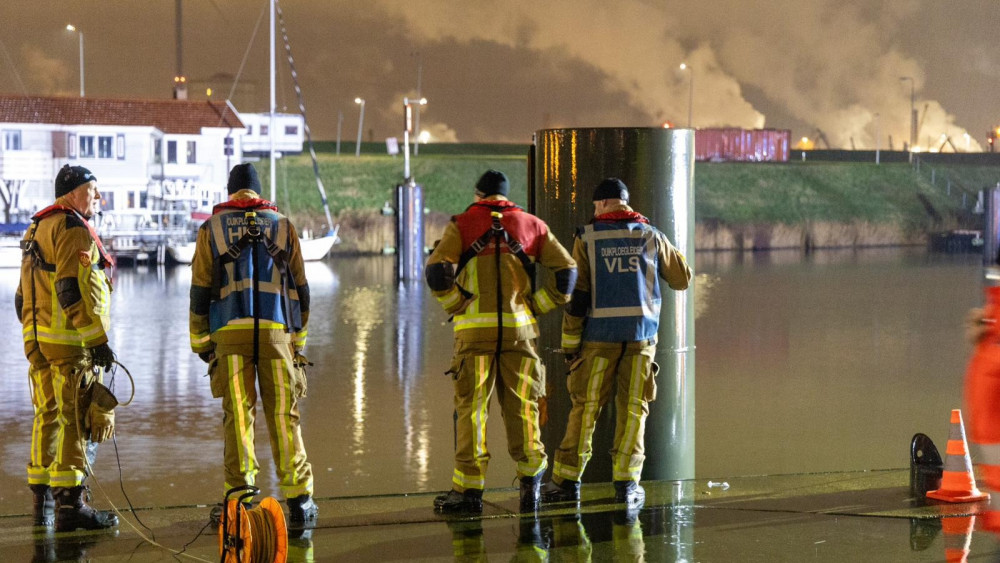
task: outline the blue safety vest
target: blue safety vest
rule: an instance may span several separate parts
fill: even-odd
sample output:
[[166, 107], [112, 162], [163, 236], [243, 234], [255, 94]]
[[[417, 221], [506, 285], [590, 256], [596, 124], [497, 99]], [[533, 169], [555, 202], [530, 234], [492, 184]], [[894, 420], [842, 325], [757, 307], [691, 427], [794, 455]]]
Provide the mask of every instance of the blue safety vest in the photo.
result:
[[[287, 267], [288, 254], [291, 250], [289, 238], [290, 228], [286, 218], [273, 210], [258, 208], [254, 210], [261, 235], [255, 242], [246, 236], [248, 221], [244, 209], [223, 210], [213, 215], [205, 227], [209, 231], [214, 265], [212, 297], [209, 309], [209, 328], [212, 333], [239, 319], [258, 319], [260, 328], [279, 328], [294, 332], [303, 329], [300, 305], [292, 276]], [[236, 322], [231, 328], [253, 328], [252, 323], [245, 327]], [[256, 300], [254, 294], [255, 284], [258, 289]], [[255, 311], [255, 301], [259, 309]]]
[[646, 223], [630, 221], [598, 222], [580, 228], [576, 234], [585, 243], [590, 266], [591, 303], [582, 337], [583, 341], [608, 342], [631, 342], [655, 338], [658, 327], [661, 304], [661, 296], [658, 272], [657, 230]]

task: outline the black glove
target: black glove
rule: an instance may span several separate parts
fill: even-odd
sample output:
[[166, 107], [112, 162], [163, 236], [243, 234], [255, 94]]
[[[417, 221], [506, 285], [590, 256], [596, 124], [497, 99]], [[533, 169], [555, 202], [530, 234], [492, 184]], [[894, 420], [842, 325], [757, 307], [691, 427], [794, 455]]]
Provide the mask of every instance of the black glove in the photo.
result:
[[115, 358], [114, 354], [110, 347], [106, 342], [89, 349], [91, 356], [92, 364], [96, 367], [103, 368], [106, 372], [109, 371]]
[[207, 364], [211, 362], [214, 357], [214, 350], [203, 352], [199, 352], [198, 355], [201, 360]]

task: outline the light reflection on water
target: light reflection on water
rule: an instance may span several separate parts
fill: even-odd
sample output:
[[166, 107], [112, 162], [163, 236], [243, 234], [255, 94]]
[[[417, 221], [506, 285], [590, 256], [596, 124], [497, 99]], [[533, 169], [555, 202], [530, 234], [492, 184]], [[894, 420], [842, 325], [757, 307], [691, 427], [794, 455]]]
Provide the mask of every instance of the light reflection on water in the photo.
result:
[[[885, 250], [857, 252], [700, 253], [697, 257], [696, 400], [696, 469], [698, 477], [904, 467], [909, 437], [925, 431], [944, 448], [950, 409], [960, 405], [962, 373], [969, 349], [962, 341], [961, 322], [967, 308], [981, 302], [979, 258], [929, 256], [921, 250]], [[422, 283], [394, 284], [391, 257], [340, 259], [308, 266], [312, 300], [307, 355], [315, 365], [309, 371], [309, 394], [302, 404], [303, 435], [316, 478], [318, 497], [440, 490], [450, 487], [453, 454], [452, 381], [445, 375], [452, 352], [451, 326]], [[136, 379], [136, 403], [118, 413], [118, 443], [126, 488], [139, 506], [213, 502], [221, 490], [221, 405], [211, 397], [203, 363], [190, 352], [187, 333], [189, 268], [120, 270], [113, 296], [111, 345]], [[0, 322], [7, 337], [0, 342], [0, 513], [24, 512], [29, 499], [24, 481], [31, 413], [19, 326], [10, 312], [17, 272], [0, 271], [0, 300], [9, 305]], [[509, 487], [516, 468], [507, 455], [500, 418], [487, 426], [492, 456], [486, 487]], [[262, 419], [257, 429], [261, 471], [257, 482], [270, 495], [277, 491]], [[112, 485], [119, 471], [111, 448], [104, 447], [97, 465], [97, 477]], [[115, 389], [127, 393], [119, 376]], [[549, 369], [550, 377], [561, 377], [559, 369]], [[561, 379], [552, 388], [565, 393]]]

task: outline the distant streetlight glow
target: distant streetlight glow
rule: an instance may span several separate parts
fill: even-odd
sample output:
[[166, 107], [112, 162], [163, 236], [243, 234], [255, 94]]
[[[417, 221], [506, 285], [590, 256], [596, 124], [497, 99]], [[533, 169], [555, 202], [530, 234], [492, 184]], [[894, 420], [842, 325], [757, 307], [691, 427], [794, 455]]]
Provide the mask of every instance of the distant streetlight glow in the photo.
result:
[[679, 67], [681, 71], [686, 70], [689, 72], [689, 93], [688, 118], [687, 127], [692, 129], [693, 101], [693, 85], [694, 77], [693, 68], [685, 63], [681, 63]]
[[79, 37], [79, 64], [80, 86], [80, 97], [85, 97], [84, 65], [84, 38], [82, 32], [80, 31], [71, 24], [67, 24], [66, 30], [77, 33]]
[[426, 144], [431, 140], [431, 135], [429, 131], [423, 130], [418, 135], [418, 143]]
[[356, 147], [356, 157], [360, 157], [360, 151], [362, 139], [363, 123], [364, 118], [365, 102], [364, 98], [356, 97], [355, 99], [355, 103], [360, 105], [359, 123], [358, 127]]

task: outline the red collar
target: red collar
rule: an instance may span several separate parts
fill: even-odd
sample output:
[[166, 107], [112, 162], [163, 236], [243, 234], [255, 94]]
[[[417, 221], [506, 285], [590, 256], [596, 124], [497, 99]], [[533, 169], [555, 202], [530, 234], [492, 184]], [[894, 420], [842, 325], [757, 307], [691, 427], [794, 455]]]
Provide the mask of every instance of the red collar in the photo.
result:
[[82, 219], [82, 216], [73, 208], [59, 204], [53, 204], [37, 212], [31, 219], [34, 221], [40, 220], [53, 214], [59, 212], [67, 214], [72, 214], [76, 215]]
[[648, 219], [636, 212], [632, 211], [616, 211], [596, 216], [593, 220], [593, 222], [628, 222], [649, 223]]
[[278, 210], [277, 206], [270, 201], [258, 198], [251, 198], [247, 199], [236, 199], [217, 204], [213, 208], [213, 215], [233, 209], [239, 210], [254, 209], [264, 209], [274, 211]]

